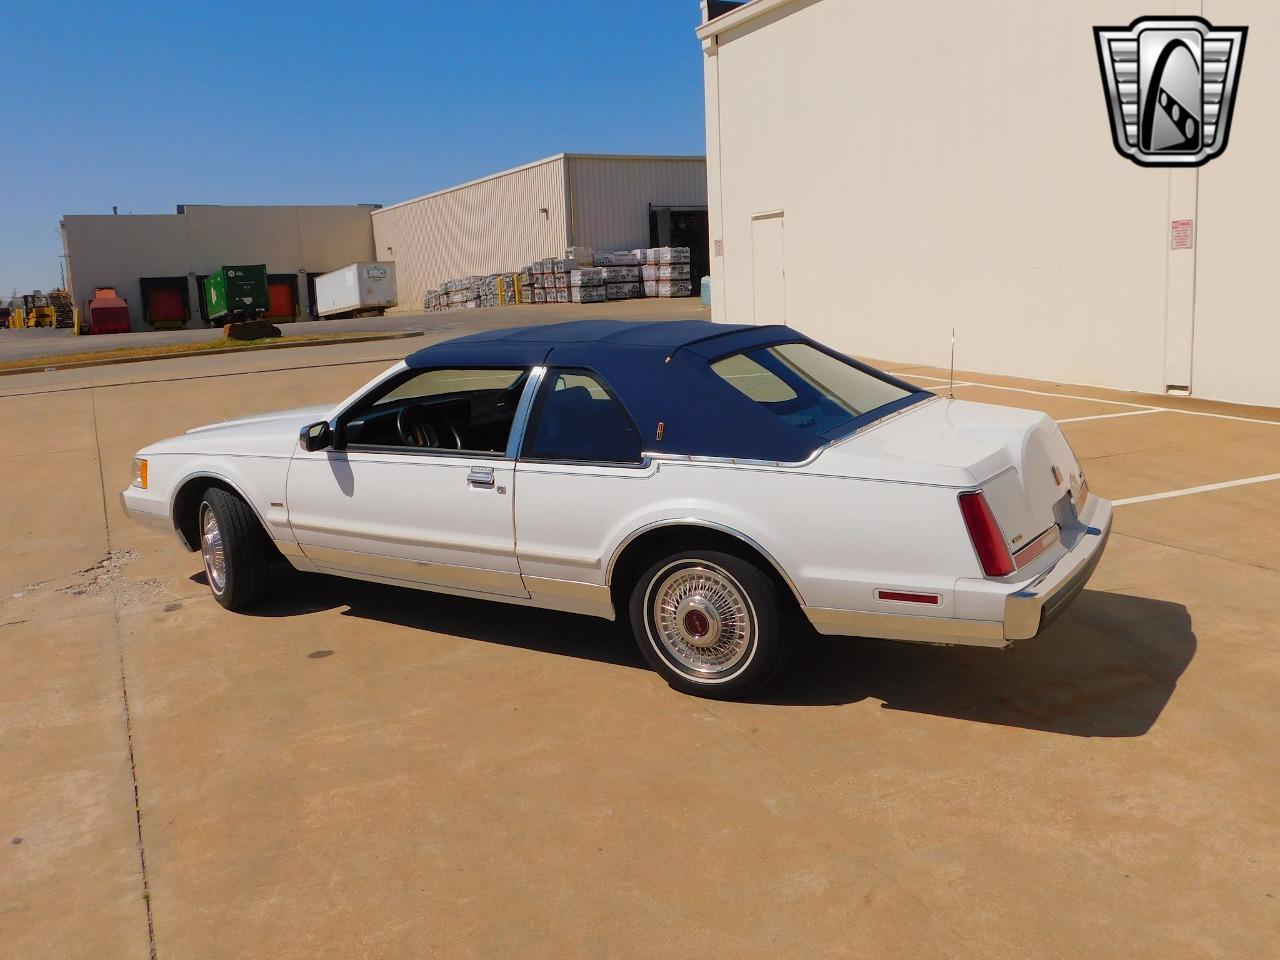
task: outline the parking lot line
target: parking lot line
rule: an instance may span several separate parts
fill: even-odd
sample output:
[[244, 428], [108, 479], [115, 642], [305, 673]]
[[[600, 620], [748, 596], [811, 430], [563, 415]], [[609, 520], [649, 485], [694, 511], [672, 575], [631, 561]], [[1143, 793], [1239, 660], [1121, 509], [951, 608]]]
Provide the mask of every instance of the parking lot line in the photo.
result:
[[1153, 494], [1111, 501], [1113, 506], [1118, 506], [1173, 498], [1198, 493], [1209, 492], [1241, 486], [1280, 480], [1280, 473], [1265, 475], [1186, 488]]
[[1062, 419], [1057, 421], [1059, 424], [1125, 417], [1166, 412], [1176, 412], [1161, 408], [1152, 407], [1147, 409], [1118, 412], [1114, 413], [1093, 415]]
[[[1275, 426], [1280, 426], [1280, 421], [1246, 417], [1241, 416], [1154, 406], [1146, 404], [1061, 393], [985, 383], [974, 382], [966, 385], [983, 387], [987, 389], [1007, 391], [1054, 398], [1071, 399], [1136, 408], [1146, 411], [1164, 411], [1194, 416], [1198, 416]], [[929, 380], [945, 383], [947, 379], [902, 371], [901, 376], [905, 379]]]

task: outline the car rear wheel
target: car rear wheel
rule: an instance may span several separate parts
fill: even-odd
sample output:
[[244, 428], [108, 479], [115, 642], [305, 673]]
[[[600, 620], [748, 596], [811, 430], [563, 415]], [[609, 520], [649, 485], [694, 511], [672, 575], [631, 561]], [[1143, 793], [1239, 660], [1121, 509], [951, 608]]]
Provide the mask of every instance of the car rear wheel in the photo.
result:
[[242, 610], [257, 601], [267, 591], [270, 554], [270, 544], [255, 514], [242, 499], [219, 488], [210, 488], [205, 494], [199, 509], [200, 549], [208, 582], [215, 599], [224, 607], [231, 610]]
[[790, 638], [784, 633], [779, 590], [773, 578], [754, 564], [738, 556], [713, 550], [686, 550], [655, 561], [639, 578], [632, 589], [630, 612], [633, 631], [641, 651], [654, 669], [674, 688], [683, 692], [721, 699], [741, 698], [760, 689], [781, 672], [790, 649]]

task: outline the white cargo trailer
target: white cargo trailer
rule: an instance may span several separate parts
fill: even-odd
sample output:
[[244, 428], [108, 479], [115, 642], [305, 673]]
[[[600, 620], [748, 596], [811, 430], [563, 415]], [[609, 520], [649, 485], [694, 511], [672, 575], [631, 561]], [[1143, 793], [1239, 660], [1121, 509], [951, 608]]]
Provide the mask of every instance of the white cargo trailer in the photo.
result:
[[394, 262], [356, 262], [317, 277], [315, 281], [317, 312], [321, 318], [345, 313], [357, 313], [392, 307], [397, 305], [395, 269]]

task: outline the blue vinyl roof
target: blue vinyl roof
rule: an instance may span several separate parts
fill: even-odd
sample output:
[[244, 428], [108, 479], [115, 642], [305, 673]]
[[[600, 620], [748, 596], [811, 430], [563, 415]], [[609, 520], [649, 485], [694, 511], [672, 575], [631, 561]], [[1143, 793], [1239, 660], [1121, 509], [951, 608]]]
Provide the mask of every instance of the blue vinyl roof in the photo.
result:
[[[824, 441], [776, 416], [729, 384], [711, 369], [710, 362], [735, 353], [781, 343], [806, 343], [831, 352], [788, 327], [720, 324], [702, 320], [635, 322], [612, 320], [585, 320], [480, 332], [427, 347], [405, 358], [411, 370], [461, 366], [518, 367], [539, 365], [592, 370], [602, 378], [636, 421], [646, 451], [788, 462], [805, 459]], [[876, 371], [878, 375], [914, 392], [919, 389]], [[658, 424], [663, 424], [662, 439], [658, 439]]]

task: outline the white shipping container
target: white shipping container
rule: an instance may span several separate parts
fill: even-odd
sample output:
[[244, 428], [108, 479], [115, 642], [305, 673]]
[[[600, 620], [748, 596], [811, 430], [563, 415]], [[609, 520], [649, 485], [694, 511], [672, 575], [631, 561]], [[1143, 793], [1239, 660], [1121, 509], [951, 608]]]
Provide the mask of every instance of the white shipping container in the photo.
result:
[[322, 317], [342, 313], [391, 307], [397, 305], [395, 267], [394, 262], [356, 262], [317, 277], [315, 282], [317, 314]]

